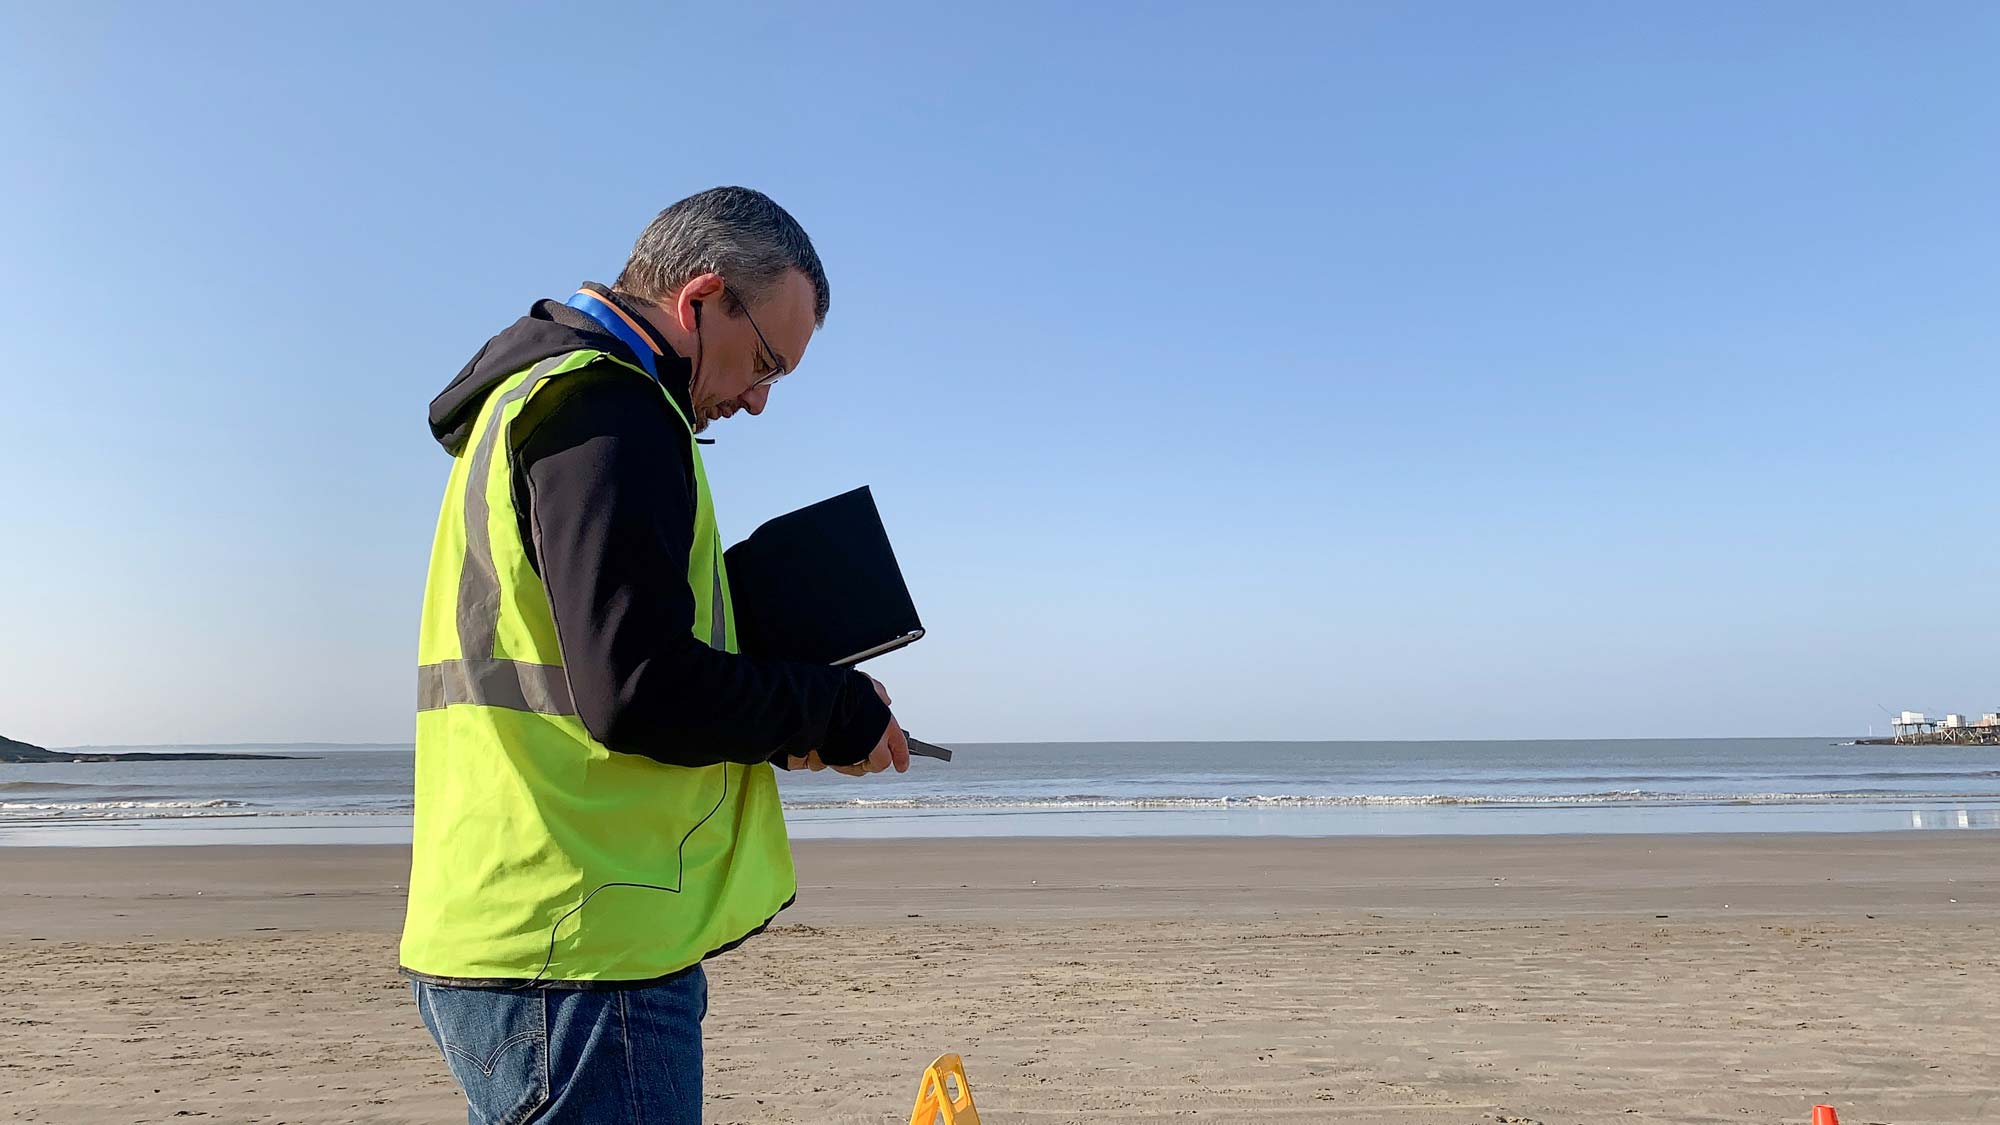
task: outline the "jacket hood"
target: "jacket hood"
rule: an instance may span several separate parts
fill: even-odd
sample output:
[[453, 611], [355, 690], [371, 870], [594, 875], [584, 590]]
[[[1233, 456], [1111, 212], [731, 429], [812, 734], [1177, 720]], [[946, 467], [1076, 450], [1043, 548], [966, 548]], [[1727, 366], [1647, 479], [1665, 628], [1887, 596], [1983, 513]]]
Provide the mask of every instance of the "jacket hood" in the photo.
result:
[[[539, 361], [579, 350], [599, 350], [644, 367], [625, 343], [584, 312], [552, 299], [535, 302], [528, 314], [490, 339], [429, 404], [430, 433], [449, 454], [457, 455], [464, 446], [488, 394], [506, 378]], [[662, 342], [662, 353], [656, 360], [662, 384], [689, 418], [693, 416], [687, 389], [688, 363]], [[587, 289], [632, 311], [600, 285], [585, 285]]]

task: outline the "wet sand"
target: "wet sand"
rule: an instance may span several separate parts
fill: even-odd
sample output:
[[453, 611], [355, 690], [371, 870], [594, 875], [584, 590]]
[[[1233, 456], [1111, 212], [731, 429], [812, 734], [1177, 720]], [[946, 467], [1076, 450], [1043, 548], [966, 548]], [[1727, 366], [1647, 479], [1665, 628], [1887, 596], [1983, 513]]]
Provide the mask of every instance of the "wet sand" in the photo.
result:
[[[2000, 1121], [2000, 832], [1921, 835], [1427, 838], [1303, 840], [1004, 840], [800, 842], [801, 901], [772, 932], [711, 963], [707, 1114], [711, 1122], [904, 1122], [922, 1064], [946, 1049], [962, 1053], [987, 1122], [1280, 1121], [1378, 1123], [1804, 1122], [1816, 1100], [1838, 1105], [1843, 1121], [1964, 1123]], [[6, 849], [0, 872], [0, 942], [16, 984], [0, 1019], [0, 1121], [420, 1122], [464, 1120], [453, 1089], [393, 969], [408, 850], [389, 847]]]

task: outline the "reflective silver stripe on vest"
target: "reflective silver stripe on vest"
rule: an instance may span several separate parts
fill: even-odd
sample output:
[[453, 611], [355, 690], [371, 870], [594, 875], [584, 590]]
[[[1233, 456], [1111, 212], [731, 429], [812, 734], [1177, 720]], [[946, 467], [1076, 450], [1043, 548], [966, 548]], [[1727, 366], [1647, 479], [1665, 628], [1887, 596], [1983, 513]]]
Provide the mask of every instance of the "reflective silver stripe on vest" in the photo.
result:
[[454, 660], [418, 667], [418, 711], [436, 710], [455, 704], [470, 704], [552, 715], [573, 715], [577, 713], [563, 667], [514, 661], [492, 660]]
[[560, 365], [568, 356], [555, 356], [538, 363], [521, 383], [498, 400], [474, 451], [466, 487], [465, 512], [465, 550], [456, 608], [456, 617], [462, 655], [469, 660], [491, 660], [495, 654], [501, 589], [491, 547], [489, 522], [490, 510], [486, 494], [493, 455], [508, 405], [529, 395], [549, 371]]
[[[495, 658], [501, 590], [491, 545], [487, 491], [494, 453], [509, 405], [527, 397], [567, 356], [555, 356], [538, 363], [518, 385], [497, 400], [485, 429], [481, 432], [469, 466], [465, 502], [465, 549], [456, 607], [456, 620], [463, 659], [419, 666], [418, 711], [440, 709], [453, 704], [471, 704], [554, 715], [577, 715], [564, 668]], [[714, 568], [710, 645], [723, 650], [727, 643], [721, 555], [718, 544]]]
[[713, 576], [710, 646], [715, 649], [726, 651], [727, 645], [727, 635], [721, 555], [718, 544], [715, 562], [712, 572]]

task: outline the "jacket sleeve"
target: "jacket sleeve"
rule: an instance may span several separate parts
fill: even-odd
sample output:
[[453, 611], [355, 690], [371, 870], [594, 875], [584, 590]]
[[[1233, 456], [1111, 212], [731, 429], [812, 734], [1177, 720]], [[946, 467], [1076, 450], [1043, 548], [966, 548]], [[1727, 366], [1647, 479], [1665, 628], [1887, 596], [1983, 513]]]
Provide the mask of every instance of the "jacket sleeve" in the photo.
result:
[[514, 491], [531, 546], [530, 556], [548, 592], [571, 690], [586, 730], [611, 750], [682, 766], [775, 761], [817, 749], [829, 766], [866, 759], [891, 719], [867, 676], [859, 671], [727, 654], [694, 638], [695, 599], [686, 581], [694, 528], [695, 488], [686, 431], [655, 385], [621, 367], [571, 372], [537, 394], [514, 426]]

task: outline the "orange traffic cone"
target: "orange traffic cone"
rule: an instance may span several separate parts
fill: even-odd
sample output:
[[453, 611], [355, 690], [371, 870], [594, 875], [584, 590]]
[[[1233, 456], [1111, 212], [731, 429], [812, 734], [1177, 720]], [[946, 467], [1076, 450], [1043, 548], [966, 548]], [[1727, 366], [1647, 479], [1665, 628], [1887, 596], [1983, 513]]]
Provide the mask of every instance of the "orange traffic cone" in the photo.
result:
[[1814, 1106], [1811, 1125], [1839, 1125], [1836, 1110], [1831, 1106], [1822, 1104]]

